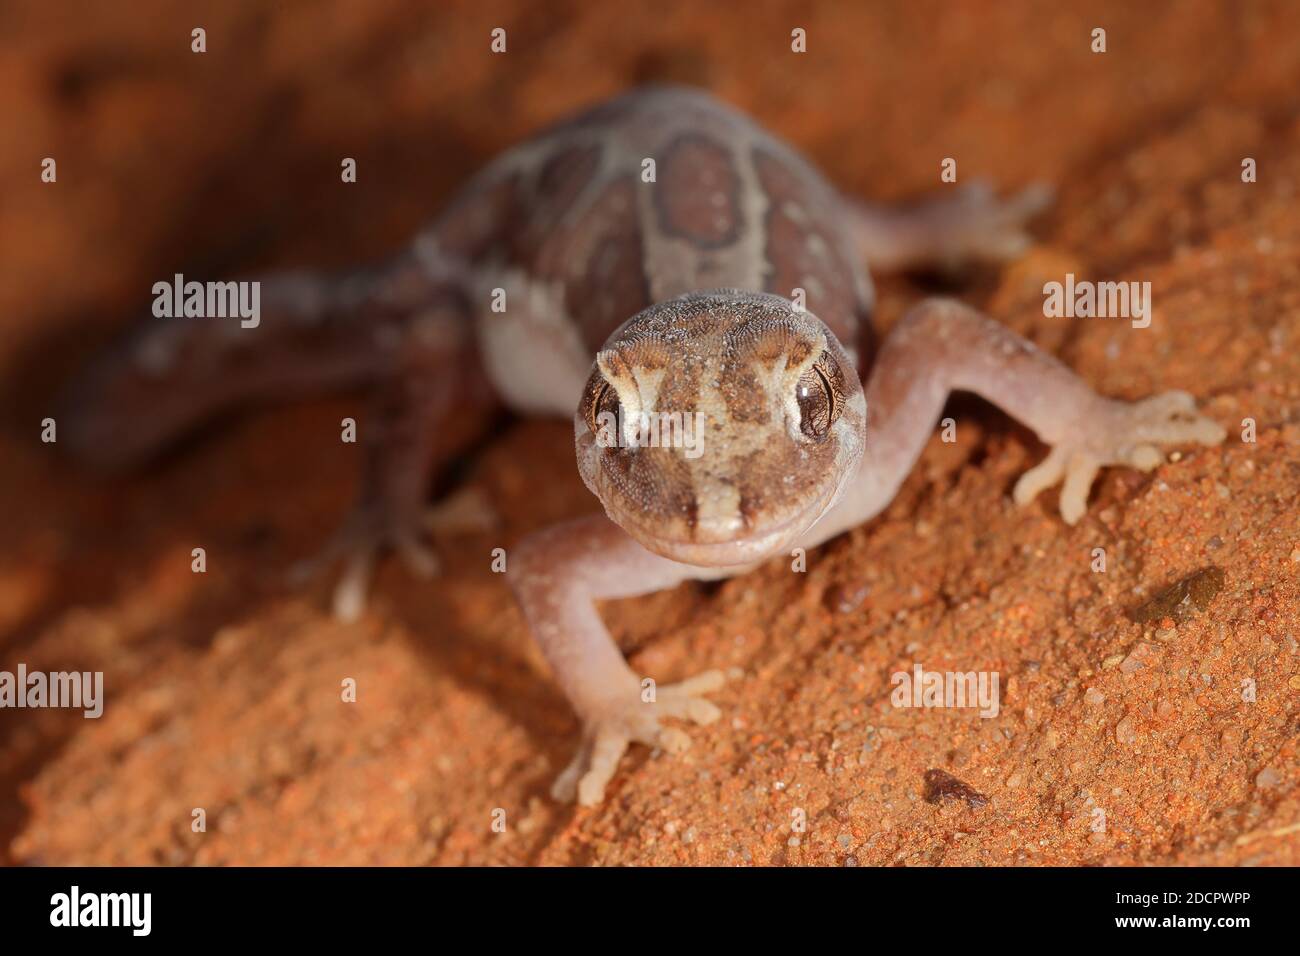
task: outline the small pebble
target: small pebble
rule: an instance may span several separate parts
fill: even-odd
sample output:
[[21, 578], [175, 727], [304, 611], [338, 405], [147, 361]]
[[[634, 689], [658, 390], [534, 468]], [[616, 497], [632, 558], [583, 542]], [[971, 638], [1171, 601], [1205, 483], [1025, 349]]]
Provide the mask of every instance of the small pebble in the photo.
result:
[[1117, 724], [1115, 733], [1117, 741], [1122, 744], [1128, 745], [1133, 743], [1136, 739], [1136, 732], [1131, 718], [1126, 716]]
[[870, 592], [869, 586], [864, 583], [855, 584], [836, 584], [827, 590], [824, 599], [824, 605], [830, 610], [837, 613], [846, 614], [855, 611], [865, 602]]
[[942, 770], [930, 769], [925, 772], [923, 798], [927, 803], [936, 804], [953, 799], [962, 799], [973, 809], [978, 809], [988, 804], [988, 798], [963, 781]]
[[1169, 617], [1177, 621], [1186, 621], [1200, 611], [1204, 611], [1223, 588], [1225, 583], [1225, 574], [1221, 568], [1207, 567], [1190, 574], [1164, 590], [1147, 602], [1130, 612], [1131, 619], [1138, 623], [1148, 623]]

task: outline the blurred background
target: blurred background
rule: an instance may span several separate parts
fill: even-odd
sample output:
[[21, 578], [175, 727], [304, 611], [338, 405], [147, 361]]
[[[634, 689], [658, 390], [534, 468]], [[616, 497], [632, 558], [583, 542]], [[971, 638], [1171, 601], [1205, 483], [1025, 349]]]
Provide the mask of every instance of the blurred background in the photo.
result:
[[[1, 0], [0, 46], [0, 668], [104, 670], [109, 705], [99, 722], [60, 712], [0, 712], [0, 861], [9, 863], [1184, 862], [1297, 861], [1294, 841], [1241, 839], [1295, 815], [1295, 772], [1257, 793], [1259, 769], [1294, 752], [1294, 696], [1261, 709], [1226, 743], [1209, 707], [1202, 741], [1185, 744], [1188, 713], [1160, 713], [1158, 687], [1111, 698], [1142, 713], [1157, 752], [1110, 757], [1105, 725], [1036, 752], [1046, 711], [1081, 693], [1081, 664], [1069, 649], [1026, 651], [1061, 614], [1055, 596], [1072, 573], [1048, 504], [1031, 530], [997, 509], [1009, 481], [1042, 449], [977, 402], [971, 442], [929, 455], [898, 522], [834, 547], [806, 585], [779, 573], [611, 608], [612, 628], [641, 666], [686, 671], [703, 658], [750, 675], [725, 703], [733, 722], [679, 764], [635, 755], [622, 793], [594, 815], [551, 806], [544, 789], [568, 757], [576, 726], [487, 562], [491, 536], [439, 543], [449, 572], [432, 587], [385, 566], [371, 616], [349, 628], [328, 619], [320, 591], [287, 588], [280, 572], [318, 547], [352, 500], [356, 463], [336, 439], [341, 403], [325, 401], [228, 422], [142, 474], [107, 482], [78, 472], [39, 443], [39, 422], [66, 379], [149, 305], [151, 283], [174, 274], [235, 277], [274, 267], [339, 267], [396, 251], [486, 159], [561, 115], [646, 81], [705, 86], [803, 150], [843, 189], [866, 198], [901, 201], [934, 190], [943, 157], [1007, 190], [1041, 179], [1059, 187], [1059, 204], [1037, 229], [1043, 245], [1004, 272], [972, 275], [955, 291], [1058, 354], [1105, 393], [1134, 395], [1172, 386], [1215, 397], [1220, 421], [1254, 414], [1263, 435], [1248, 475], [1236, 456], [1186, 478], [1189, 503], [1230, 487], [1214, 528], [1176, 541], [1177, 509], [1110, 521], [1107, 540], [1131, 540], [1157, 581], [1218, 536], [1235, 609], [1286, 660], [1296, 574], [1271, 557], [1296, 526], [1277, 503], [1295, 487], [1298, 136], [1300, 29], [1294, 3], [1210, 2], [535, 3], [368, 0], [84, 3], [67, 0]], [[845, 675], [884, 668], [913, 640], [894, 616], [912, 606], [932, 625], [965, 598], [988, 598], [1002, 579], [1027, 589], [1003, 600], [1041, 612], [1024, 630], [983, 627], [984, 652], [1010, 669], [1056, 659], [1021, 682], [1016, 745], [939, 723], [891, 752], [860, 705], [879, 691]], [[502, 511], [501, 541], [594, 505], [577, 480], [563, 424], [514, 424], [462, 470]], [[1043, 320], [1040, 284], [1065, 273], [1155, 281], [1160, 327], [1138, 340], [1108, 328]], [[952, 822], [906, 796], [929, 765], [957, 768], [1004, 801], [956, 848]], [[798, 785], [828, 823], [796, 850], [788, 845], [789, 808], [757, 792], [816, 770], [835, 731], [877, 755]], [[897, 562], [897, 584], [872, 580], [872, 605], [835, 618], [820, 595], [862, 583], [863, 565]], [[1090, 842], [1080, 789], [1112, 795], [1124, 836]], [[883, 324], [933, 286], [907, 277], [882, 282]], [[918, 520], [955, 529], [943, 549], [903, 532]], [[1098, 601], [1093, 641], [1132, 639]], [[1136, 494], [1133, 476], [1109, 476], [1098, 509]], [[1022, 787], [1003, 787], [1031, 753], [1051, 766]], [[346, 675], [360, 680], [361, 703], [340, 715], [337, 687]], [[971, 523], [1003, 529], [1013, 543], [991, 553]], [[208, 546], [210, 573], [191, 575], [188, 554], [197, 541]], [[358, 159], [358, 184], [339, 183], [341, 157]], [[1259, 184], [1240, 184], [1242, 157], [1258, 159]], [[507, 807], [511, 833], [493, 836], [489, 814]], [[40, 161], [58, 159], [58, 184], [40, 183]], [[489, 53], [492, 28], [507, 29], [508, 53]], [[209, 833], [191, 832], [192, 808], [207, 808]], [[207, 54], [190, 52], [190, 30], [207, 29]], [[1189, 661], [1225, 645], [1208, 631]], [[790, 52], [793, 28], [807, 30], [807, 54]], [[1107, 29], [1107, 53], [1089, 50], [1096, 26]]]

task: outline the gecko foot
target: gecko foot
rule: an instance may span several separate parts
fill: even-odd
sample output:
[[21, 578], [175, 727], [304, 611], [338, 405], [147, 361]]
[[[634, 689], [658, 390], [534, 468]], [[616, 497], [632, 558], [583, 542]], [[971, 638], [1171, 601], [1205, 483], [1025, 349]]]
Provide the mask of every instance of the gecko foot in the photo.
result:
[[562, 802], [576, 801], [583, 806], [595, 806], [603, 800], [605, 788], [630, 744], [636, 742], [663, 749], [670, 753], [679, 753], [689, 746], [689, 735], [680, 729], [660, 727], [660, 718], [686, 719], [702, 725], [711, 723], [720, 717], [720, 709], [700, 695], [716, 690], [725, 683], [722, 671], [711, 670], [676, 684], [657, 688], [655, 702], [643, 702], [639, 687], [632, 689], [636, 696], [611, 702], [600, 715], [585, 722], [583, 737], [578, 753], [556, 780], [551, 790], [552, 798]]
[[1027, 222], [1051, 205], [1054, 191], [1044, 183], [1033, 184], [1007, 199], [999, 199], [988, 182], [977, 181], [960, 188], [951, 198], [938, 200], [924, 210], [937, 238], [939, 263], [953, 267], [966, 262], [1006, 262], [1019, 258], [1033, 242], [1025, 227]]
[[332, 611], [338, 619], [349, 622], [358, 619], [365, 609], [367, 595], [375, 564], [384, 552], [394, 552], [401, 558], [410, 572], [420, 579], [430, 579], [440, 571], [440, 561], [428, 540], [429, 536], [482, 533], [496, 528], [500, 520], [490, 502], [480, 490], [471, 486], [460, 490], [416, 513], [409, 509], [394, 509], [378, 503], [366, 504], [357, 508], [318, 555], [296, 565], [290, 572], [291, 583], [299, 585], [337, 564], [343, 568], [332, 595]]
[[376, 561], [383, 551], [395, 551], [414, 575], [423, 578], [433, 577], [439, 570], [439, 558], [421, 534], [419, 517], [401, 521], [380, 508], [362, 507], [353, 512], [318, 556], [298, 564], [290, 571], [291, 581], [301, 583], [320, 574], [327, 567], [341, 563], [343, 568], [332, 595], [332, 611], [338, 619], [349, 622], [358, 619], [365, 608], [367, 593]]
[[1060, 497], [1060, 513], [1067, 524], [1075, 525], [1086, 511], [1088, 493], [1100, 468], [1109, 465], [1120, 465], [1150, 471], [1165, 461], [1159, 445], [1196, 443], [1215, 446], [1226, 438], [1226, 431], [1221, 425], [1199, 414], [1193, 396], [1183, 391], [1172, 391], [1134, 402], [1105, 400], [1104, 408], [1073, 435], [1055, 445], [1045, 460], [1021, 476], [1012, 494], [1017, 504], [1024, 505], [1033, 500], [1040, 491], [1063, 481]]

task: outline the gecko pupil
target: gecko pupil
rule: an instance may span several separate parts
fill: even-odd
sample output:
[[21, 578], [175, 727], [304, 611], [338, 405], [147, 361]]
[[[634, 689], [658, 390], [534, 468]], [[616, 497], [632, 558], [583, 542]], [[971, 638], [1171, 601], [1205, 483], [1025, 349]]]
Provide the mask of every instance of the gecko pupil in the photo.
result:
[[[610, 424], [608, 417], [602, 422], [601, 415], [612, 414], [617, 418], [620, 409], [620, 405], [617, 392], [607, 381], [602, 380], [593, 392], [589, 392], [591, 399], [586, 408], [586, 419], [590, 429], [594, 435], [600, 436], [603, 428]], [[616, 432], [610, 438], [616, 437]], [[617, 430], [617, 423], [613, 426]]]
[[842, 409], [840, 398], [841, 392], [837, 385], [837, 376], [827, 365], [829, 358], [824, 355], [812, 369], [802, 375], [799, 381], [797, 397], [801, 415], [800, 429], [808, 437], [819, 440], [826, 437]]

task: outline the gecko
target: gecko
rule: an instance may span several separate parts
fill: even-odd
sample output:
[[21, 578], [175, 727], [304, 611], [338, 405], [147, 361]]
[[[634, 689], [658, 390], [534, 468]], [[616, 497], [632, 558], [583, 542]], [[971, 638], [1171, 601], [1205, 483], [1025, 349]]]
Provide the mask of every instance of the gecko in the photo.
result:
[[[254, 328], [214, 319], [146, 320], [91, 364], [66, 394], [66, 445], [80, 461], [108, 469], [134, 467], [225, 409], [347, 388], [367, 393], [359, 500], [316, 566], [341, 564], [333, 610], [346, 619], [362, 613], [367, 582], [377, 556], [391, 549], [422, 576], [438, 569], [425, 526], [429, 486], [460, 440], [487, 426], [501, 407], [523, 415], [572, 417], [578, 470], [604, 510], [535, 532], [511, 548], [506, 577], [526, 623], [583, 728], [575, 755], [551, 788], [555, 799], [597, 805], [633, 742], [680, 753], [691, 738], [676, 722], [707, 724], [721, 714], [708, 697], [725, 679], [714, 669], [647, 693], [602, 622], [595, 603], [738, 575], [791, 548], [810, 549], [878, 514], [890, 502], [927, 442], [951, 392], [972, 391], [1030, 428], [1050, 451], [1018, 480], [1011, 495], [1021, 506], [1058, 483], [1060, 517], [1074, 525], [1102, 466], [1151, 470], [1164, 461], [1161, 445], [1221, 443], [1227, 433], [1178, 390], [1131, 402], [1100, 396], [1059, 360], [972, 308], [945, 297], [916, 303], [880, 341], [873, 328], [874, 292], [869, 272], [1012, 260], [1030, 244], [1025, 224], [1050, 202], [1050, 190], [1034, 184], [1005, 200], [979, 184], [908, 205], [872, 205], [839, 192], [795, 149], [704, 90], [650, 86], [610, 99], [537, 134], [486, 164], [405, 247], [387, 259], [356, 270], [279, 272], [261, 279], [262, 321]], [[669, 425], [649, 443], [640, 426], [653, 419]], [[674, 441], [687, 422], [699, 424], [692, 444]]]

